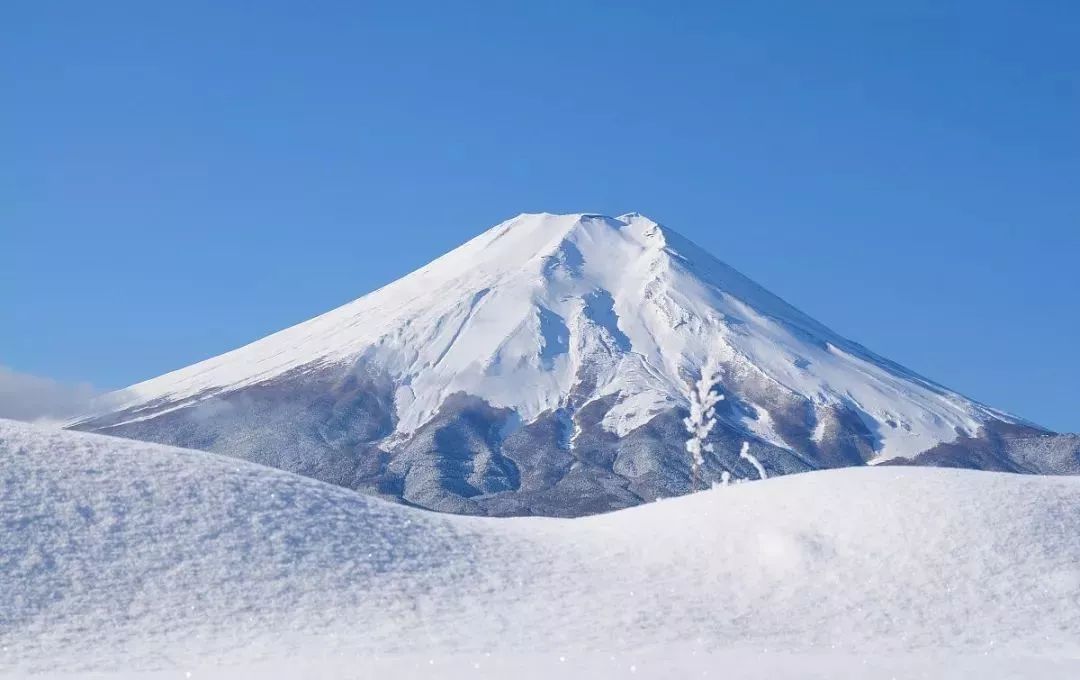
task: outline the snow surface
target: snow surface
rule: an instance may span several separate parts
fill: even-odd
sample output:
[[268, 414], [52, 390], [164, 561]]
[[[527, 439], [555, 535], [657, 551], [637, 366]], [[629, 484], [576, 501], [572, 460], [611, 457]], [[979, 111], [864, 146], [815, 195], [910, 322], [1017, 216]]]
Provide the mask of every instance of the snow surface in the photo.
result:
[[1080, 671], [1080, 479], [919, 468], [848, 468], [770, 479], [575, 520], [540, 518], [489, 519], [436, 514], [389, 503], [292, 474], [201, 452], [0, 421], [0, 675], [13, 677], [40, 671], [51, 677], [332, 677], [589, 678], [602, 677], [877, 678], [1075, 678]]
[[875, 440], [871, 460], [913, 456], [964, 434], [974, 436], [987, 420], [1015, 420], [940, 387], [838, 336], [674, 232], [637, 213], [613, 217], [585, 214], [556, 215], [526, 213], [496, 226], [417, 271], [347, 305], [233, 351], [111, 394], [108, 411], [136, 410], [125, 422], [148, 418], [297, 370], [308, 371], [370, 359], [395, 380], [396, 433], [404, 437], [431, 419], [451, 395], [462, 392], [517, 411], [523, 423], [569, 405], [584, 387], [587, 400], [618, 395], [602, 425], [622, 437], [672, 406], [685, 404], [685, 386], [710, 356], [725, 365], [732, 380], [757, 380], [754, 394], [739, 394], [749, 407], [738, 426], [783, 449], [790, 446], [771, 423], [769, 391], [804, 397], [820, 413], [816, 420], [822, 428], [834, 406], [855, 411]]

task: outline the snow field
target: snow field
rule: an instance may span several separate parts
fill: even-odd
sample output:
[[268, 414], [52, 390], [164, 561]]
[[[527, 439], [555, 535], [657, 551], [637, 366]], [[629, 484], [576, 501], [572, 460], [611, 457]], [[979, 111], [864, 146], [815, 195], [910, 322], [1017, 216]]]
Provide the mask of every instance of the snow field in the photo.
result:
[[541, 518], [487, 519], [441, 515], [394, 505], [302, 477], [205, 453], [0, 421], [0, 674], [15, 676], [33, 672], [94, 677], [226, 677], [253, 672], [281, 678], [302, 667], [317, 677], [372, 677], [380, 669], [406, 677], [538, 677], [664, 676], [674, 669], [716, 678], [725, 664], [745, 677], [881, 677], [907, 669], [901, 677], [966, 677], [1071, 677], [1080, 658], [1080, 479], [915, 468], [851, 468], [769, 479], [573, 521]]

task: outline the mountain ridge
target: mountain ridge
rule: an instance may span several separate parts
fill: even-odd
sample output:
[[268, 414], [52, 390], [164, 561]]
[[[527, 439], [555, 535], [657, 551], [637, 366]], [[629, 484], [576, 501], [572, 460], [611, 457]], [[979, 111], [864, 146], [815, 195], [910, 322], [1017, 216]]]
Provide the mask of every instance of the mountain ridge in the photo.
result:
[[[735, 454], [740, 439], [748, 439], [771, 473], [914, 459], [949, 445], [948, 455], [930, 455], [935, 462], [994, 469], [1045, 471], [1028, 461], [1021, 467], [1006, 445], [984, 446], [1003, 437], [1035, 438], [1049, 433], [1027, 422], [975, 402], [843, 338], [676, 232], [634, 212], [613, 218], [589, 213], [563, 215], [523, 214], [499, 224], [413, 272], [346, 305], [229, 352], [112, 394], [110, 408], [72, 426], [236, 455], [422, 506], [459, 512], [569, 514], [620, 507], [687, 490], [689, 478], [681, 428], [687, 385], [709, 361], [722, 367], [719, 388], [728, 396], [718, 413], [717, 454], [706, 464], [705, 481], [742, 467]], [[1068, 443], [1048, 471], [1068, 471], [1079, 466]]]

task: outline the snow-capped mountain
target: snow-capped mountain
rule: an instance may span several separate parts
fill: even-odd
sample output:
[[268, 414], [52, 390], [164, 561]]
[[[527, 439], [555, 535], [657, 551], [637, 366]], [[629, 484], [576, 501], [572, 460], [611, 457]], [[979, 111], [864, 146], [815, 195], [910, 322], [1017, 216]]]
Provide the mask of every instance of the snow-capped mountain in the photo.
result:
[[460, 513], [584, 515], [687, 491], [690, 479], [682, 425], [688, 384], [708, 361], [721, 366], [719, 423], [703, 475], [708, 482], [726, 469], [753, 477], [736, 450], [744, 438], [772, 474], [881, 462], [919, 462], [1017, 471], [1070, 472], [1080, 471], [1080, 441], [1052, 434], [957, 394], [842, 338], [666, 227], [636, 213], [622, 216], [527, 214], [505, 221], [410, 275], [337, 309], [236, 350], [109, 395], [110, 407], [73, 427], [229, 454], [430, 508]]

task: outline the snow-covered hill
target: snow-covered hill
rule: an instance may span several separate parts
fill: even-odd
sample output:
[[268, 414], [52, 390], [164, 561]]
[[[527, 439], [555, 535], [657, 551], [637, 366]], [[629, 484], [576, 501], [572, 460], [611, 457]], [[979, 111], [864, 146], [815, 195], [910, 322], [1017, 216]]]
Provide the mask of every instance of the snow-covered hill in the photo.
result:
[[[423, 268], [350, 304], [246, 346], [110, 395], [109, 408], [75, 427], [229, 454], [430, 508], [477, 514], [578, 514], [621, 507], [688, 490], [689, 478], [680, 422], [688, 379], [696, 378], [707, 361], [719, 362], [725, 395], [714, 455], [706, 462], [705, 480], [716, 479], [725, 468], [746, 475], [736, 452], [741, 439], [751, 439], [756, 455], [773, 474], [886, 461], [918, 461], [992, 469], [1050, 472], [1080, 472], [1080, 441], [1044, 439], [1049, 433], [956, 394], [872, 353], [814, 321], [669, 229], [635, 213], [621, 216], [526, 214], [502, 223]], [[1050, 452], [1044, 456], [1027, 455], [1035, 444]]]
[[303, 477], [205, 453], [0, 421], [0, 675], [11, 677], [34, 671], [106, 677], [513, 677], [637, 677], [856, 678], [894, 677], [1068, 678], [1080, 671], [1080, 478], [1027, 476], [957, 470], [880, 467], [826, 471], [747, 484], [582, 519], [459, 517], [403, 507]]

